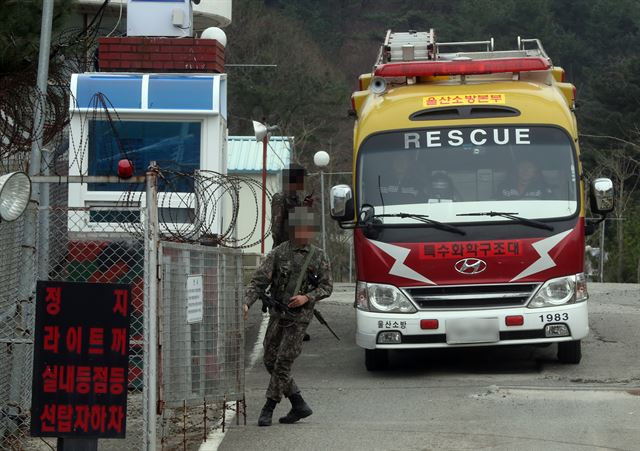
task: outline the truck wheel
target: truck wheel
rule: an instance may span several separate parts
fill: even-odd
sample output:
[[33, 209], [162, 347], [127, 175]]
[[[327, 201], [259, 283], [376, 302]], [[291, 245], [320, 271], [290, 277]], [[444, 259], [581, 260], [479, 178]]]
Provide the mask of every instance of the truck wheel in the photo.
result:
[[388, 366], [388, 350], [384, 349], [375, 349], [373, 350], [369, 349], [365, 349], [365, 366], [368, 371], [377, 371], [386, 369]]
[[561, 342], [558, 343], [558, 354], [557, 352], [558, 359], [561, 363], [572, 364], [576, 364], [580, 363], [582, 355], [581, 352], [581, 340], [575, 340], [577, 341]]

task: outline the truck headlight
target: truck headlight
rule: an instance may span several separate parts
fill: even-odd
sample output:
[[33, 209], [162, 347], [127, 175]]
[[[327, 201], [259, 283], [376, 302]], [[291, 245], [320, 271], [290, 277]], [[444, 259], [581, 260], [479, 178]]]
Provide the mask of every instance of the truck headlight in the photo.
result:
[[356, 300], [355, 304], [358, 309], [369, 311], [387, 313], [413, 313], [417, 311], [415, 307], [402, 291], [392, 285], [358, 282], [356, 289]]
[[537, 308], [564, 305], [584, 301], [588, 299], [588, 295], [586, 283], [586, 279], [583, 272], [575, 275], [562, 277], [549, 280], [542, 286], [528, 305], [529, 308]]

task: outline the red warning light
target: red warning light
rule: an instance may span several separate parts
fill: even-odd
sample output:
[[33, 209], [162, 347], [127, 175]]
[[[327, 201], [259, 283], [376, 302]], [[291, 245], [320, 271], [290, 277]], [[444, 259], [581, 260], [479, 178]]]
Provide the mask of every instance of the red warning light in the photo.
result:
[[132, 160], [127, 159], [122, 159], [118, 162], [118, 166], [117, 173], [119, 178], [123, 179], [127, 179], [132, 177], [134, 172], [134, 168]]

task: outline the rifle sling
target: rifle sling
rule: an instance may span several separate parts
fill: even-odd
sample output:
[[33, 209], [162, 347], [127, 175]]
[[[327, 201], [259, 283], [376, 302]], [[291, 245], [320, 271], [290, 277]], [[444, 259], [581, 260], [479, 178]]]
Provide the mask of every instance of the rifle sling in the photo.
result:
[[315, 248], [312, 244], [310, 250], [301, 268], [300, 273], [298, 277], [293, 295], [294, 297], [298, 294], [302, 284], [303, 278], [305, 275], [311, 260], [314, 254]]

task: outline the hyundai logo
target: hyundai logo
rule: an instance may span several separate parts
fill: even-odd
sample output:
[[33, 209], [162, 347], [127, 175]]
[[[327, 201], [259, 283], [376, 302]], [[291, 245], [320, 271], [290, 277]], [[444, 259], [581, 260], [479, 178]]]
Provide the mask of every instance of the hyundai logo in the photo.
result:
[[477, 274], [483, 272], [487, 268], [487, 264], [485, 261], [475, 258], [468, 258], [457, 261], [454, 266], [454, 267], [459, 273], [468, 275], [472, 275]]

